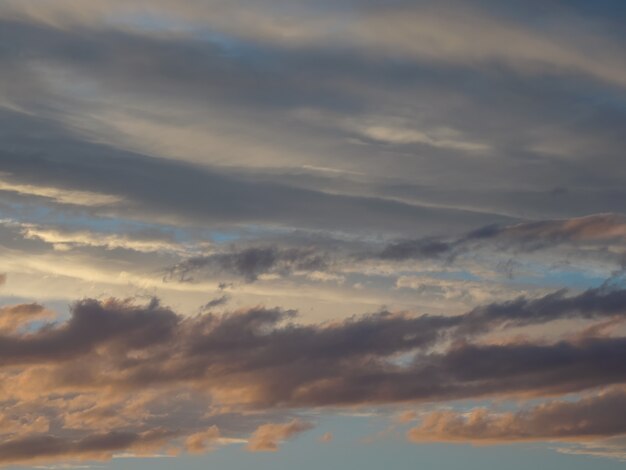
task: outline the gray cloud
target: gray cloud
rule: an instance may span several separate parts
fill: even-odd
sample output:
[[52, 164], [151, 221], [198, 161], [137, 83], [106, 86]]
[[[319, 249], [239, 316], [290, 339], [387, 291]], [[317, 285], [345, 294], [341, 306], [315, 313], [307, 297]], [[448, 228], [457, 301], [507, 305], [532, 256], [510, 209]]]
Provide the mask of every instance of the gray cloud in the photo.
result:
[[275, 247], [260, 248], [256, 247], [228, 253], [219, 253], [211, 255], [188, 258], [170, 269], [167, 274], [168, 278], [177, 278], [181, 281], [191, 280], [195, 274], [205, 272], [212, 272], [217, 275], [226, 273], [242, 277], [248, 282], [254, 282], [259, 275], [271, 273], [287, 274], [293, 271], [310, 271], [327, 270], [328, 262], [323, 255], [312, 249], [279, 249]]
[[[24, 55], [31, 61], [50, 60], [101, 84], [107, 92], [129, 91], [139, 108], [165, 93], [180, 104], [181, 113], [198, 116], [188, 103], [219, 102], [230, 108], [266, 110], [304, 142], [335, 142], [329, 150], [342, 169], [365, 172], [365, 181], [353, 181], [344, 177], [326, 178], [326, 183], [335, 194], [357, 185], [359, 195], [377, 198], [362, 202], [374, 208], [379, 197], [400, 199], [416, 206], [421, 200], [443, 207], [489, 211], [493, 215], [481, 219], [483, 223], [494, 222], [493, 212], [536, 217], [572, 215], [608, 210], [620, 211], [621, 174], [615, 149], [620, 147], [624, 115], [618, 110], [605, 108], [589, 94], [594, 85], [569, 77], [573, 84], [566, 89], [542, 77], [526, 81], [514, 80], [516, 74], [429, 64], [386, 64], [383, 74], [379, 62], [344, 51], [304, 47], [296, 53], [276, 45], [252, 45], [244, 40], [232, 47], [241, 47], [241, 54], [229, 55], [220, 45], [183, 38], [174, 41], [116, 30], [94, 30], [86, 39], [71, 32], [23, 22], [8, 24], [6, 59], [28, 76]], [[468, 100], [463, 109], [451, 109], [448, 103], [431, 102], [431, 108], [443, 110], [424, 126], [437, 128], [441, 121], [488, 142], [501, 139], [495, 147], [508, 158], [468, 160], [440, 149], [408, 148], [380, 148], [375, 145], [345, 146], [336, 140], [356, 137], [333, 126], [307, 125], [277, 109], [325, 108], [332, 116], [342, 115], [337, 96], [349, 97], [342, 101], [345, 110], [371, 120], [374, 110], [397, 109], [397, 102], [406, 102], [406, 93], [416, 89], [432, 99], [454, 93]], [[588, 152], [571, 164], [531, 150], [520, 153], [520, 129], [524, 129], [530, 140], [535, 126], [539, 129], [553, 128], [559, 121], [569, 131], [553, 138], [556, 147], [571, 136], [589, 136]], [[254, 192], [248, 183], [239, 189], [250, 196], [247, 201], [267, 202], [263, 207], [284, 205], [286, 201], [303, 201], [299, 207], [310, 207], [313, 219], [321, 220], [310, 200], [314, 193], [286, 191], [282, 197], [271, 198], [259, 185], [261, 179], [257, 172]], [[42, 91], [34, 94], [42, 100], [52, 100], [45, 113], [53, 119], [62, 121], [74, 108], [82, 109], [80, 102], [50, 98], [50, 85], [20, 79], [11, 81]], [[399, 209], [392, 223], [381, 220], [375, 228], [399, 227], [416, 218], [422, 223], [410, 224], [414, 230], [428, 225], [432, 209], [413, 212]], [[235, 203], [234, 194], [219, 191], [215, 180], [208, 178], [204, 185], [215, 189], [202, 191], [190, 199], [204, 202], [215, 199]], [[378, 212], [355, 214], [352, 219], [370, 224], [395, 210], [388, 200]], [[21, 144], [36, 153], [67, 145], [58, 139], [53, 146], [23, 138]], [[279, 68], [253, 61], [246, 47], [260, 48]], [[303, 66], [325, 77], [312, 89], [303, 78]], [[591, 111], [578, 121], [566, 120], [572, 113], [572, 101]], [[271, 176], [275, 183], [283, 180], [291, 171], [283, 160]], [[383, 121], [415, 121], [412, 106], [407, 116], [378, 116]], [[342, 216], [327, 215], [328, 225], [340, 226], [349, 210], [348, 206]], [[296, 181], [301, 185], [315, 185], [319, 175], [309, 175]], [[291, 143], [282, 150], [297, 159], [302, 152]], [[512, 174], [534, 186], [527, 191], [509, 178]], [[419, 167], [419, 176], [427, 174], [421, 187], [410, 186]], [[173, 192], [181, 188], [171, 173], [166, 172]], [[290, 223], [296, 211], [288, 211], [278, 223]], [[469, 91], [464, 84], [476, 80], [485, 85]], [[485, 122], [497, 123], [498, 130], [476, 128]], [[373, 93], [373, 89], [397, 90], [396, 95]], [[248, 162], [248, 155], [229, 155], [237, 162]], [[177, 200], [176, 205], [184, 213], [190, 201]], [[488, 186], [483, 193], [474, 189], [478, 180]], [[257, 223], [253, 211], [239, 214]], [[337, 200], [327, 197], [326, 208], [333, 208]], [[156, 174], [155, 167], [145, 167], [143, 174]], [[306, 163], [328, 167], [330, 162], [321, 161]], [[553, 188], [568, 188], [556, 198]], [[199, 125], [184, 119], [175, 125]], [[256, 127], [275, 121], [267, 119], [256, 122]], [[434, 230], [448, 230], [443, 220]], [[480, 215], [474, 214], [474, 226], [481, 224]], [[329, 147], [325, 143], [317, 154], [327, 153]], [[277, 223], [267, 211], [267, 223]], [[449, 219], [461, 217], [461, 213], [450, 213]], [[92, 154], [94, 148], [75, 151]], [[345, 83], [365, 83], [346, 88]], [[354, 199], [346, 206], [359, 205]], [[540, 115], [545, 122], [534, 123]], [[22, 94], [33, 96], [29, 88]], [[500, 186], [511, 188], [507, 194]], [[582, 175], [589, 183], [581, 184]], [[277, 129], [267, 131], [274, 136]]]
[[[605, 288], [568, 296], [561, 291], [536, 300], [518, 299], [506, 303], [483, 306], [460, 316], [394, 314], [383, 312], [322, 324], [296, 324], [294, 311], [258, 307], [220, 315], [205, 313], [190, 317], [179, 315], [155, 300], [146, 305], [112, 299], [104, 302], [86, 299], [73, 304], [69, 319], [25, 332], [14, 326], [0, 336], [0, 374], [11, 374], [13, 386], [7, 382], [6, 396], [16, 400], [0, 416], [13, 426], [0, 450], [0, 461], [9, 463], [76, 458], [104, 459], [119, 451], [152, 452], [184, 441], [190, 451], [210, 450], [220, 435], [238, 437], [252, 433], [251, 450], [275, 450], [279, 442], [312, 427], [284, 412], [309, 407], [331, 407], [441, 401], [489, 396], [546, 396], [626, 383], [626, 369], [621, 359], [626, 352], [626, 339], [587, 329], [583, 334], [549, 343], [529, 340], [492, 344], [481, 342], [481, 335], [516, 326], [543, 324], [569, 318], [624, 321], [625, 291]], [[233, 415], [187, 413], [186, 408], [209, 409], [214, 401], [226, 401]], [[41, 308], [28, 305], [2, 313], [26, 310], [40, 313]], [[105, 391], [107, 399], [101, 405], [94, 396]], [[249, 419], [237, 412], [256, 410]], [[71, 400], [81, 400], [82, 406], [70, 407]], [[45, 421], [32, 421], [36, 415]], [[13, 417], [23, 416], [19, 424]]]
[[126, 315], [122, 312], [109, 312], [94, 302], [84, 304], [77, 315], [72, 316], [70, 320], [57, 328], [49, 327], [24, 336], [4, 335], [0, 340], [0, 348], [3, 364], [44, 361], [67, 360], [91, 351], [100, 344], [108, 341], [119, 342], [132, 349], [144, 347], [167, 340], [172, 331], [172, 326], [180, 320], [176, 315], [165, 309], [159, 309], [157, 305], [145, 310], [136, 310], [130, 315]]
[[[291, 311], [254, 309], [242, 313], [219, 316], [207, 314], [185, 319], [154, 302], [146, 308], [126, 303], [86, 301], [75, 304], [71, 318], [65, 323], [26, 335], [4, 335], [0, 340], [3, 364], [60, 364], [55, 379], [72, 386], [116, 384], [135, 387], [156, 386], [188, 380], [205, 384], [208, 388], [244, 385], [254, 391], [249, 399], [254, 403], [292, 406], [373, 403], [431, 399], [435, 397], [458, 398], [497, 393], [544, 393], [550, 391], [571, 391], [623, 381], [626, 373], [621, 360], [625, 339], [591, 336], [549, 344], [521, 343], [485, 345], [456, 341], [446, 353], [428, 352], [431, 347], [448, 339], [495, 331], [499, 328], [545, 323], [566, 318], [612, 318], [624, 316], [625, 291], [591, 290], [570, 298], [559, 292], [536, 300], [519, 299], [508, 303], [483, 307], [460, 316], [409, 316], [380, 313], [329, 325], [309, 326], [286, 323], [295, 313]], [[71, 370], [91, 363], [94, 370], [110, 370], [110, 374], [74, 374]], [[406, 353], [414, 356], [412, 365], [393, 366], [393, 357]], [[76, 354], [83, 358], [76, 363]]]
[[221, 296], [213, 299], [208, 302], [204, 305], [202, 306], [201, 310], [209, 310], [215, 307], [224, 305], [229, 302], [230, 297], [226, 295]]
[[458, 237], [432, 237], [398, 241], [387, 245], [377, 256], [381, 259], [399, 261], [414, 259], [434, 259], [453, 260], [456, 256], [480, 249], [495, 250], [506, 250], [515, 254], [526, 253], [560, 247], [579, 248], [587, 252], [594, 248], [599, 256], [611, 258], [619, 263], [623, 261], [623, 256], [607, 251], [607, 246], [626, 247], [626, 217], [621, 214], [598, 214], [583, 217], [558, 220], [546, 220], [508, 225], [491, 224], [477, 229]]
[[593, 319], [623, 315], [626, 304], [626, 291], [619, 289], [594, 288], [573, 296], [568, 296], [565, 291], [560, 291], [535, 299], [520, 298], [506, 302], [477, 307], [465, 315], [459, 329], [463, 333], [468, 333], [487, 330], [496, 326], [519, 326], [544, 323], [560, 319], [574, 318]]
[[31, 436], [9, 440], [0, 443], [0, 464], [17, 464], [29, 462], [37, 462], [64, 459], [74, 460], [78, 459], [109, 460], [116, 452], [136, 450], [141, 451], [159, 449], [167, 439], [173, 437], [174, 433], [164, 430], [155, 430], [140, 434], [128, 432], [112, 432], [90, 435], [75, 439], [66, 439], [48, 435], [38, 436]]
[[[188, 164], [151, 158], [77, 140], [63, 131], [45, 122], [12, 115], [12, 125], [31, 129], [41, 127], [41, 140], [33, 137], [27, 141], [29, 149], [18, 152], [5, 150], [0, 163], [0, 171], [10, 175], [9, 179], [15, 185], [36, 185], [56, 188], [60, 191], [86, 191], [114, 195], [124, 202], [109, 204], [101, 208], [88, 207], [91, 212], [167, 223], [180, 222], [186, 224], [213, 223], [217, 226], [263, 223], [272, 226], [288, 226], [345, 230], [356, 227], [393, 227], [393, 231], [417, 230], [423, 225], [430, 231], [446, 226], [469, 227], [486, 217], [477, 213], [454, 210], [431, 209], [377, 198], [336, 195], [288, 186], [284, 183], [254, 182], [231, 175]], [[58, 144], [50, 145], [44, 156], [38, 149], [46, 145], [48, 131]], [[39, 203], [47, 201], [38, 196]]]

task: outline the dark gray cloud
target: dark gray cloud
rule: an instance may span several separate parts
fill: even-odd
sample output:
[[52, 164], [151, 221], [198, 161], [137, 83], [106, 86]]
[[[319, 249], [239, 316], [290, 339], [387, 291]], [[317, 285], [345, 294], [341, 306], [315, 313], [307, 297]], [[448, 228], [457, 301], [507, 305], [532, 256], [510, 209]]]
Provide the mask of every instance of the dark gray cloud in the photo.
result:
[[546, 220], [531, 222], [525, 222], [513, 225], [502, 225], [492, 224], [476, 229], [458, 237], [431, 237], [399, 241], [389, 244], [376, 255], [381, 259], [399, 261], [414, 259], [433, 259], [452, 260], [458, 255], [481, 249], [496, 251], [508, 251], [515, 254], [519, 254], [560, 247], [580, 248], [587, 252], [594, 248], [599, 256], [612, 259], [619, 264], [624, 261], [624, 255], [606, 250], [612, 245], [619, 247], [626, 247], [626, 217], [622, 214], [597, 214], [583, 217], [558, 220]]
[[607, 261], [620, 269], [626, 260], [619, 250], [626, 249], [626, 218], [620, 214], [599, 214], [578, 218], [526, 222], [513, 225], [487, 225], [458, 236], [435, 236], [391, 242], [379, 249], [380, 243], [353, 241], [343, 241], [326, 237], [303, 236], [294, 231], [285, 236], [267, 236], [272, 245], [262, 245], [259, 240], [238, 246], [234, 245], [212, 254], [191, 257], [167, 269], [165, 280], [196, 281], [206, 277], [218, 277], [222, 275], [240, 277], [249, 282], [256, 281], [259, 275], [268, 274], [289, 275], [295, 272], [336, 271], [346, 268], [358, 268], [360, 262], [374, 259], [388, 261], [431, 260], [454, 266], [458, 258], [484, 253], [508, 253], [512, 258], [505, 262], [499, 261], [494, 265], [495, 269], [504, 270], [512, 279], [514, 267], [524, 260], [524, 256], [542, 250], [554, 257], [554, 261], [568, 262], [579, 258], [598, 261]]
[[5, 335], [0, 339], [1, 363], [5, 364], [30, 362], [64, 360], [72, 359], [78, 355], [91, 352], [102, 343], [110, 341], [114, 344], [120, 342], [126, 347], [141, 349], [150, 345], [171, 339], [173, 325], [181, 320], [175, 314], [166, 309], [160, 309], [156, 304], [146, 310], [134, 310], [130, 316], [119, 311], [110, 313], [105, 306], [93, 302], [82, 304], [76, 315], [72, 316], [70, 320], [57, 328], [52, 325], [42, 328], [37, 332], [21, 336]]
[[604, 317], [621, 316], [625, 315], [626, 299], [626, 291], [619, 289], [610, 289], [601, 287], [587, 290], [577, 295], [569, 296], [566, 291], [560, 291], [535, 299], [520, 298], [502, 303], [496, 303], [476, 308], [464, 315], [463, 323], [459, 328], [459, 333], [468, 333], [484, 331], [497, 326], [520, 326], [545, 323], [559, 319], [577, 318], [588, 319], [596, 319]]
[[522, 249], [530, 250], [570, 243], [596, 244], [602, 246], [612, 243], [624, 244], [626, 237], [626, 216], [619, 214], [608, 213], [592, 215], [584, 217], [559, 220], [550, 220], [521, 223], [516, 225], [501, 227], [490, 225], [474, 231], [464, 237], [463, 241], [498, 239], [518, 244]]
[[228, 274], [243, 278], [248, 282], [253, 282], [262, 274], [274, 273], [284, 275], [296, 271], [322, 271], [328, 269], [328, 262], [325, 256], [313, 249], [279, 249], [275, 247], [254, 247], [228, 253], [219, 253], [211, 255], [190, 258], [171, 268], [167, 274], [168, 278], [176, 278], [181, 281], [193, 280], [194, 275], [211, 273], [215, 275]]
[[206, 311], [204, 310], [209, 310], [215, 307], [221, 306], [227, 304], [230, 299], [230, 297], [226, 295], [222, 295], [222, 296], [214, 298], [202, 306], [201, 310]]
[[25, 462], [33, 462], [55, 460], [59, 459], [72, 460], [82, 459], [109, 460], [116, 452], [137, 450], [138, 451], [156, 449], [163, 445], [169, 439], [176, 435], [170, 431], [158, 429], [144, 433], [120, 432], [112, 432], [89, 435], [73, 439], [66, 439], [48, 435], [24, 437], [5, 441], [0, 444], [0, 463], [19, 464]]
[[[258, 308], [236, 314], [214, 315], [210, 313], [185, 319], [154, 302], [146, 308], [113, 301], [105, 303], [88, 300], [76, 304], [68, 321], [27, 335], [11, 334], [0, 338], [3, 364], [58, 364], [57, 379], [69, 386], [113, 385], [139, 387], [164, 385], [188, 380], [206, 385], [209, 390], [216, 386], [249, 387], [256, 391], [250, 401], [259, 404], [283, 404], [287, 406], [380, 403], [410, 400], [430, 400], [436, 397], [459, 398], [501, 393], [542, 393], [552, 391], [574, 391], [623, 381], [626, 377], [622, 357], [625, 339], [593, 336], [549, 344], [519, 343], [496, 345], [462, 342], [457, 339], [508, 327], [546, 323], [567, 318], [600, 319], [623, 317], [626, 297], [625, 291], [591, 290], [571, 297], [558, 292], [536, 300], [520, 299], [507, 303], [482, 307], [460, 316], [405, 316], [385, 312], [326, 325], [308, 326], [289, 323], [296, 312]], [[393, 357], [421, 350], [410, 365], [393, 365]], [[444, 344], [450, 337], [456, 340], [446, 353], [427, 352], [436, 344]], [[92, 370], [111, 371], [99, 374], [70, 372], [76, 367], [83, 368], [88, 363]]]

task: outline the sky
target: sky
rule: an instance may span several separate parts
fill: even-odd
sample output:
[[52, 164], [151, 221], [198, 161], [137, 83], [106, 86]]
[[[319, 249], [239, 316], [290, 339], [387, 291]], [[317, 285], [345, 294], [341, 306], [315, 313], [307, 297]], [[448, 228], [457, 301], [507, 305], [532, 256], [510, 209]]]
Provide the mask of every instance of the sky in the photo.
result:
[[509, 0], [0, 0], [0, 467], [11, 469], [320, 469], [364, 470], [526, 468], [616, 470], [626, 466], [626, 29], [626, 4], [617, 0]]

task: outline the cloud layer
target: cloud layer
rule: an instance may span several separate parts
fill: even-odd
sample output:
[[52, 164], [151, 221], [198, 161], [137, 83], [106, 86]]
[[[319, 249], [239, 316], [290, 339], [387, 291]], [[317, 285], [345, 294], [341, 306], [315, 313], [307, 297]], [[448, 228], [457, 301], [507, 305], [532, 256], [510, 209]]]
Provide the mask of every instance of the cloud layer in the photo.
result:
[[[307, 407], [345, 407], [432, 402], [490, 396], [537, 397], [586, 391], [626, 382], [623, 358], [626, 346], [624, 338], [586, 328], [553, 342], [538, 338], [492, 343], [487, 336], [496, 331], [575, 318], [596, 324], [609, 318], [618, 325], [625, 321], [624, 291], [602, 288], [571, 296], [560, 291], [536, 300], [519, 299], [501, 304], [487, 305], [458, 316], [409, 315], [384, 312], [318, 325], [294, 324], [294, 311], [259, 308], [222, 314], [203, 313], [190, 318], [179, 315], [154, 300], [146, 305], [112, 299], [107, 301], [85, 300], [75, 303], [68, 320], [23, 330], [42, 309], [35, 305], [14, 306], [2, 310], [3, 322], [11, 325], [0, 338], [2, 376], [13, 379], [3, 387], [4, 420], [22, 413], [22, 419], [5, 429], [0, 458], [9, 463], [31, 460], [74, 458], [103, 458], [123, 451], [136, 452], [183, 448], [196, 453], [218, 446], [221, 438], [241, 439], [248, 428], [248, 450], [276, 450], [279, 442], [311, 428], [314, 424], [294, 418], [286, 423], [256, 424], [244, 412], [255, 408], [261, 418]], [[553, 402], [516, 414], [493, 415], [482, 409], [466, 415], [438, 411], [424, 417], [421, 425], [409, 432], [410, 439], [496, 441], [611, 437], [622, 433], [621, 420], [604, 410], [621, 409], [622, 392], [618, 389], [578, 402]], [[175, 410], [181, 406], [204, 406], [206, 411], [193, 420], [180, 421]], [[84, 437], [73, 437], [80, 429]]]
[[324, 429], [325, 417], [357, 413], [388, 417], [410, 442], [476, 443], [558, 442], [558, 451], [625, 459], [624, 403], [626, 336], [626, 168], [624, 161], [626, 114], [626, 10], [620, 2], [526, 1], [523, 8], [497, 1], [245, 0], [3, 0], [0, 9], [0, 465], [44, 465], [119, 456], [201, 454], [234, 444], [246, 451], [276, 451], [297, 437], [304, 448], [333, 440], [333, 452], [342, 447], [341, 427]]

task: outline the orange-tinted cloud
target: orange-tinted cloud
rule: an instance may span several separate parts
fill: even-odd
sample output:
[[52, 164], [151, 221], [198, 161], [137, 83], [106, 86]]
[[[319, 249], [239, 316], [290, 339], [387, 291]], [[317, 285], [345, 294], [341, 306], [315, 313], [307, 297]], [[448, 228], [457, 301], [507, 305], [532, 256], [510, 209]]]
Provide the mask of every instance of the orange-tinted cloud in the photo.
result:
[[[294, 311], [260, 307], [221, 314], [204, 313], [187, 318], [153, 300], [147, 306], [121, 300], [83, 300], [73, 305], [68, 320], [27, 330], [12, 326], [0, 334], [0, 399], [6, 404], [0, 412], [0, 435], [7, 446], [0, 446], [0, 461], [11, 463], [32, 459], [107, 458], [115, 453], [182, 448], [194, 453], [207, 451], [223, 442], [244, 439], [255, 429], [247, 447], [251, 450], [276, 450], [280, 442], [310, 428], [312, 424], [297, 419], [297, 413], [289, 411], [307, 407], [348, 406], [434, 401], [491, 396], [546, 396], [626, 383], [626, 338], [603, 335], [587, 335], [546, 343], [529, 338], [514, 343], [488, 344], [479, 342], [482, 333], [512, 325], [542, 323], [561, 318], [619, 318], [623, 291], [593, 290], [572, 296], [559, 293], [532, 301], [523, 299], [481, 307], [461, 316], [415, 316], [382, 312], [325, 324], [297, 324]], [[430, 415], [422, 424], [432, 437], [466, 439], [478, 429], [484, 430], [484, 440], [514, 436], [509, 420], [531, 429], [540, 418], [522, 422], [520, 416], [498, 417], [475, 411], [468, 423], [451, 414]], [[44, 312], [39, 306], [8, 307], [5, 313], [29, 319]], [[158, 440], [149, 432], [161, 428]], [[398, 362], [396, 358], [409, 355], [412, 359]], [[420, 426], [411, 432], [417, 440]]]
[[416, 442], [467, 442], [492, 444], [505, 443], [513, 441], [535, 441], [539, 440], [558, 441], [575, 441], [604, 438], [626, 433], [626, 390], [617, 389], [575, 401], [550, 401], [530, 409], [515, 412], [497, 413], [481, 408], [465, 413], [454, 411], [439, 411], [425, 415], [418, 426], [411, 429], [407, 435], [410, 440]]
[[261, 451], [277, 451], [280, 443], [297, 435], [313, 428], [313, 424], [308, 422], [302, 421], [295, 419], [287, 423], [270, 423], [261, 425], [252, 435], [247, 446], [247, 449], [254, 452]]
[[185, 446], [188, 452], [193, 453], [203, 453], [212, 448], [217, 440], [220, 438], [220, 432], [217, 426], [212, 426], [204, 431], [192, 434], [185, 439]]
[[0, 334], [9, 334], [14, 332], [21, 327], [26, 325], [30, 322], [35, 320], [52, 316], [51, 312], [45, 310], [43, 306], [35, 303], [29, 304], [22, 304], [0, 307]]

